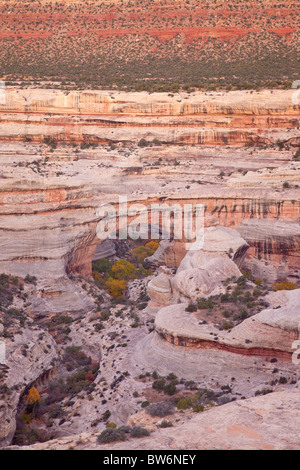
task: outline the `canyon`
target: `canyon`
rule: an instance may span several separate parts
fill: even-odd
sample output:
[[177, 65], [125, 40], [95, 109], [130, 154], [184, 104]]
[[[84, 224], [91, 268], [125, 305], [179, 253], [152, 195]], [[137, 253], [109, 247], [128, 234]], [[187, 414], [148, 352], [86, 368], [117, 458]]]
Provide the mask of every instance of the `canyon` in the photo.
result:
[[1, 105], [1, 141], [25, 141], [42, 142], [46, 137], [54, 139], [59, 142], [68, 141], [76, 143], [84, 141], [94, 143], [137, 143], [142, 139], [170, 144], [193, 145], [232, 145], [275, 144], [279, 141], [295, 147], [299, 145], [298, 129], [299, 125], [299, 108], [293, 103], [294, 90], [267, 90], [260, 92], [195, 93], [191, 94], [183, 93], [177, 95], [158, 93], [131, 93], [94, 91], [76, 92], [37, 89], [17, 90], [12, 87], [6, 87], [5, 104]]
[[[96, 235], [97, 218], [96, 211], [100, 203], [118, 203], [118, 195], [126, 194], [130, 203], [143, 203], [150, 209], [152, 203], [166, 200], [179, 205], [200, 203], [204, 205], [206, 217], [213, 215], [221, 225], [239, 229], [247, 242], [250, 242], [249, 261], [253, 253], [276, 260], [278, 271], [286, 258], [293, 271], [285, 274], [298, 280], [299, 234], [297, 222], [300, 214], [299, 197], [299, 163], [290, 159], [298, 141], [299, 107], [292, 104], [292, 91], [279, 91], [259, 93], [236, 92], [208, 95], [201, 93], [179, 95], [173, 98], [163, 94], [109, 94], [105, 92], [67, 94], [44, 90], [8, 90], [5, 103], [0, 108], [1, 128], [1, 226], [6, 248], [2, 252], [0, 261], [3, 268], [9, 265], [15, 274], [39, 275], [48, 271], [59, 278], [65, 273], [80, 273], [91, 276], [91, 261], [99, 240]], [[218, 129], [218, 119], [227, 121], [227, 129]], [[184, 254], [178, 243], [174, 254], [179, 253], [178, 265]], [[46, 144], [51, 139], [58, 148], [54, 150]], [[290, 151], [278, 149], [278, 142], [282, 142]], [[249, 116], [253, 116], [251, 131], [247, 128]], [[211, 137], [207, 137], [206, 121], [211, 127]], [[88, 145], [81, 150], [73, 147], [79, 143]], [[193, 127], [185, 127], [185, 120], [191, 121]], [[261, 127], [257, 127], [256, 119], [261, 119]], [[290, 187], [281, 189], [287, 180]], [[97, 149], [89, 148], [94, 144], [100, 144]], [[233, 141], [226, 141], [229, 132]], [[145, 118], [147, 125], [139, 126]], [[177, 124], [173, 131], [172, 124], [175, 120]], [[109, 143], [114, 149], [100, 143]], [[264, 231], [266, 220], [269, 230]], [[289, 229], [282, 225], [287, 221]], [[248, 137], [255, 134], [252, 142]], [[240, 140], [241, 131], [245, 137]], [[274, 282], [278, 277], [273, 273]]]
[[[220, 450], [227, 449], [238, 450], [242, 449], [249, 450], [285, 450], [298, 448], [297, 429], [297, 418], [299, 414], [299, 408], [295, 404], [298, 399], [297, 395], [298, 391], [292, 392], [278, 392], [268, 396], [245, 400], [242, 405], [236, 402], [224, 405], [220, 408], [213, 409], [206, 413], [196, 416], [192, 416], [189, 422], [176, 427], [175, 429], [159, 430], [154, 433], [148, 438], [128, 441], [125, 447], [130, 450], [163, 450], [167, 449], [171, 451], [179, 448], [183, 450]], [[31, 450], [69, 450], [75, 448], [82, 450], [98, 450], [97, 438], [95, 433], [83, 433], [74, 437], [70, 436], [42, 444], [37, 444], [23, 449]], [[124, 449], [124, 442], [101, 446], [103, 450], [115, 452]], [[285, 422], [291, 423], [293, 429], [286, 427]], [[282, 422], [282, 413], [288, 420]]]

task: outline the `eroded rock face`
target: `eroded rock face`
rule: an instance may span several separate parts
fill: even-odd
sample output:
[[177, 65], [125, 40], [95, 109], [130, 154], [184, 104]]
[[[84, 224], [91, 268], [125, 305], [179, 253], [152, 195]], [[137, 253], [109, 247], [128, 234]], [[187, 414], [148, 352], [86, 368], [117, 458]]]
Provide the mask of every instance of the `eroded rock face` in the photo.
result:
[[205, 260], [218, 256], [222, 257], [226, 256], [233, 260], [238, 266], [242, 266], [249, 245], [247, 243], [236, 230], [219, 226], [216, 224], [204, 228], [203, 244], [199, 250], [193, 248], [193, 244], [178, 269], [178, 273], [183, 270], [195, 268], [205, 264]]
[[96, 261], [103, 258], [110, 258], [115, 256], [116, 255], [116, 251], [115, 246], [112, 240], [107, 239], [102, 242], [98, 244], [92, 261]]
[[245, 238], [250, 245], [244, 265], [245, 269], [253, 273], [254, 277], [262, 279], [266, 278], [270, 284], [283, 280], [288, 280], [295, 283], [299, 282], [300, 278], [299, 265], [300, 267], [300, 226], [299, 222], [289, 223], [282, 221], [258, 220], [250, 219], [243, 222], [238, 229], [239, 233]]
[[[256, 255], [263, 245], [264, 254], [272, 251], [270, 270], [278, 272], [278, 264], [288, 259], [287, 266], [295, 275], [298, 261], [297, 231], [285, 229], [300, 218], [299, 190], [294, 186], [281, 190], [283, 179], [291, 176], [291, 184], [296, 186], [298, 169], [286, 164], [292, 157], [292, 151], [256, 150], [251, 158], [249, 149], [203, 149], [199, 147], [179, 147], [177, 143], [188, 142], [202, 143], [247, 142], [250, 136], [275, 142], [279, 138], [295, 144], [296, 110], [285, 104], [291, 93], [269, 100], [269, 95], [254, 96], [251, 104], [246, 96], [192, 95], [180, 105], [164, 95], [118, 95], [115, 101], [110, 93], [73, 93], [68, 96], [55, 92], [24, 91], [25, 99], [18, 90], [9, 97], [10, 108], [2, 109], [0, 138], [12, 141], [0, 144], [0, 224], [1, 240], [0, 271], [24, 277], [28, 274], [38, 277], [35, 295], [30, 297], [32, 317], [71, 313], [75, 318], [80, 315], [87, 317], [95, 305], [82, 289], [74, 284], [67, 275], [91, 276], [91, 264], [99, 240], [96, 235], [98, 205], [105, 203], [117, 204], [119, 194], [128, 195], [130, 202], [145, 203], [148, 209], [152, 202], [168, 201], [181, 205], [203, 203], [206, 219], [212, 216], [222, 225], [207, 231], [210, 235], [201, 253], [186, 254], [184, 242], [166, 243], [163, 252], [155, 254], [157, 265], [181, 266], [176, 277], [165, 273], [150, 283], [149, 290], [156, 303], [186, 302], [201, 295], [208, 296], [221, 289], [221, 281], [231, 276], [239, 276], [241, 264], [253, 262], [250, 257], [243, 261], [249, 244], [250, 255]], [[176, 356], [172, 345], [153, 334], [165, 347], [156, 364], [170, 368], [172, 364], [184, 374], [186, 357], [192, 365], [187, 372], [193, 379], [196, 363], [198, 376], [204, 376], [202, 367], [206, 367], [206, 379], [213, 370], [218, 380], [222, 365], [230, 363], [221, 377], [226, 380], [239, 361], [236, 353], [261, 355], [260, 359], [274, 355], [285, 361], [290, 359], [291, 350], [286, 346], [299, 337], [287, 321], [288, 311], [281, 317], [257, 317], [253, 326], [248, 320], [235, 329], [236, 336], [202, 328], [200, 337], [183, 336], [182, 322], [176, 337], [166, 329], [166, 339], [193, 353], [202, 352], [203, 356]], [[84, 140], [99, 142], [134, 142], [144, 137], [150, 141], [156, 138], [173, 142], [174, 146], [159, 146], [143, 149], [135, 147], [107, 149], [72, 150], [67, 144]], [[25, 365], [19, 395], [11, 395], [13, 409], [26, 384], [37, 379], [49, 365], [42, 349], [38, 348], [38, 337], [24, 339], [36, 343], [33, 357]], [[71, 337], [97, 357], [99, 339], [77, 329]], [[268, 171], [262, 172], [258, 179], [250, 174], [249, 184], [240, 183], [239, 175], [230, 176], [231, 172], [261, 169], [267, 166], [279, 166], [281, 171], [271, 173], [268, 181]], [[263, 383], [264, 373], [258, 374], [251, 355], [240, 369], [246, 384], [250, 366], [255, 385]], [[86, 410], [86, 416], [96, 418], [95, 402], [100, 406], [102, 401], [99, 395], [96, 400], [76, 403], [76, 407]], [[14, 418], [10, 408], [4, 404], [4, 412], [12, 421], [4, 428], [3, 443], [8, 443], [14, 428]], [[45, 135], [67, 142], [51, 152], [48, 145], [39, 145]], [[61, 432], [80, 432], [91, 424], [78, 418], [71, 429], [67, 422]], [[266, 229], [260, 229], [266, 221], [284, 222], [286, 226], [274, 225], [270, 242]], [[295, 311], [298, 299], [281, 298], [279, 304]], [[117, 419], [128, 418], [121, 401], [114, 410]], [[135, 406], [131, 398], [131, 388], [124, 384], [125, 396], [133, 413]], [[171, 324], [174, 329], [178, 321], [174, 311], [186, 304], [172, 306]], [[138, 355], [140, 365], [145, 354], [151, 358], [152, 344]], [[127, 370], [127, 358], [135, 355], [133, 345], [119, 370]], [[43, 362], [29, 370], [29, 362], [39, 356]], [[32, 144], [23, 142], [25, 134], [34, 140]], [[212, 341], [210, 333], [219, 334], [219, 341]], [[191, 320], [184, 313], [179, 320], [186, 319], [186, 328]], [[110, 367], [110, 359], [104, 357], [102, 365]], [[244, 225], [245, 232], [234, 231]], [[197, 349], [199, 341], [206, 349]], [[224, 169], [225, 176], [220, 176], [220, 168]], [[235, 106], [229, 103], [229, 98], [235, 100]], [[132, 377], [141, 372], [135, 369]], [[252, 128], [260, 123], [259, 130]], [[286, 126], [293, 128], [289, 133]]]
[[204, 240], [202, 248], [195, 250], [192, 248], [186, 255], [180, 264], [175, 276], [170, 278], [168, 283], [168, 278], [166, 274], [161, 274], [150, 282], [148, 288], [149, 295], [153, 301], [163, 304], [170, 303], [171, 299], [173, 303], [184, 301], [189, 299], [194, 300], [198, 297], [218, 294], [223, 292], [224, 289], [221, 282], [232, 277], [237, 278], [242, 275], [237, 265], [241, 266], [249, 246], [236, 230], [214, 225], [214, 226], [204, 228]]
[[165, 450], [181, 449], [186, 450], [196, 449], [219, 450], [229, 449], [236, 450], [289, 450], [298, 449], [299, 442], [298, 437], [298, 425], [300, 417], [300, 411], [299, 390], [290, 391], [286, 390], [259, 397], [229, 403], [192, 416], [186, 423], [172, 428], [157, 430], [148, 437], [141, 439], [134, 439], [124, 442], [106, 445], [96, 445], [97, 433], [85, 433], [80, 435], [58, 439], [49, 442], [25, 447], [25, 449], [40, 450], [61, 450], [73, 447], [80, 449], [115, 450], [119, 449], [144, 450], [158, 449]]
[[[2, 149], [1, 157], [3, 170], [0, 189], [1, 237], [0, 271], [25, 277], [27, 273], [41, 280], [44, 291], [41, 296], [45, 312], [57, 311], [59, 307], [58, 293], [65, 297], [61, 302], [62, 308], [71, 308], [79, 313], [84, 311], [87, 300], [83, 299], [84, 294], [73, 287], [65, 274], [79, 274], [87, 277], [91, 276], [91, 264], [99, 240], [96, 235], [97, 221], [97, 209], [100, 204], [112, 202], [116, 204], [119, 192], [131, 191], [129, 202], [142, 202], [149, 207], [153, 201], [158, 203], [158, 193], [167, 196], [168, 190], [157, 185], [155, 176], [140, 175], [129, 180], [128, 186], [122, 186], [122, 168], [119, 161], [115, 161], [105, 153], [102, 160], [102, 150], [83, 156], [78, 160], [68, 155], [61, 161], [54, 156], [44, 173], [32, 173], [29, 165], [19, 166], [29, 156], [22, 154], [21, 146], [16, 148], [17, 152], [11, 167], [7, 163], [8, 151]], [[294, 220], [298, 218], [300, 207], [293, 189], [284, 196], [278, 193], [276, 201], [268, 190], [258, 193], [249, 189], [239, 191], [232, 188], [212, 186], [203, 188], [198, 185], [185, 192], [178, 192], [170, 202], [179, 205], [201, 203], [206, 207], [206, 218], [213, 213], [222, 225], [237, 226], [249, 217], [259, 218], [264, 216], [269, 219]], [[164, 259], [169, 265], [178, 266], [185, 255], [185, 244], [181, 242], [174, 246], [170, 244]], [[165, 177], [174, 180], [183, 177], [179, 170], [175, 175], [167, 176], [168, 166]], [[54, 176], [52, 166], [64, 171], [64, 176]], [[243, 253], [236, 252], [234, 260], [239, 264], [243, 257]], [[124, 159], [121, 164], [126, 168], [132, 163]], [[142, 186], [144, 193], [142, 197], [135, 188]], [[55, 299], [56, 305], [51, 306], [51, 298]], [[33, 152], [43, 151], [33, 146]], [[105, 179], [103, 179], [103, 167], [105, 163]], [[55, 280], [52, 287], [47, 280]], [[36, 156], [30, 157], [36, 160]]]
[[186, 311], [187, 304], [172, 305], [159, 310], [155, 320], [155, 330], [170, 343], [180, 346], [199, 349], [217, 349], [240, 354], [267, 357], [277, 357], [283, 360], [291, 361], [293, 350], [293, 342], [299, 339], [300, 315], [299, 311], [300, 299], [300, 289], [292, 291], [282, 291], [269, 294], [268, 299], [272, 306], [249, 318], [228, 331], [218, 329], [211, 324], [202, 324], [196, 314], [192, 314]]
[[171, 301], [172, 295], [172, 291], [170, 279], [167, 274], [162, 273], [155, 277], [149, 282], [147, 287], [148, 293], [152, 301], [161, 305], [167, 304]]
[[[248, 218], [267, 220], [294, 221], [300, 217], [299, 189], [293, 188], [275, 192], [266, 186], [257, 188], [255, 181], [251, 187], [236, 188], [227, 186], [229, 173], [239, 168], [264, 168], [266, 164], [286, 167], [285, 159], [291, 158], [291, 153], [254, 150], [260, 155], [251, 159], [248, 150], [222, 148], [217, 158], [215, 149], [200, 150], [192, 147], [158, 146], [152, 149], [137, 148], [109, 150], [103, 147], [92, 150], [72, 150], [68, 145], [72, 139], [72, 135], [66, 135], [66, 142], [52, 152], [49, 146], [29, 143], [0, 143], [0, 183], [1, 242], [0, 271], [21, 275], [28, 274], [47, 279], [57, 279], [55, 286], [46, 290], [49, 311], [50, 298], [60, 291], [58, 285], [61, 281], [63, 292], [77, 290], [69, 285], [65, 274], [76, 274], [91, 278], [91, 265], [99, 240], [96, 235], [97, 209], [102, 203], [117, 203], [119, 194], [127, 194], [130, 202], [144, 203], [150, 210], [151, 204], [166, 200], [173, 204], [203, 204], [205, 208], [205, 219], [214, 216], [222, 226], [237, 228]], [[60, 112], [62, 117], [68, 119], [78, 105], [84, 118], [84, 110], [105, 112], [106, 101], [110, 103], [107, 111], [118, 114], [124, 107], [124, 116], [131, 112], [130, 105], [135, 112], [134, 103], [145, 106], [144, 113], [148, 113], [165, 99], [169, 107], [180, 105], [174, 104], [170, 96], [140, 94], [124, 95], [124, 102], [114, 102], [110, 93], [96, 93], [60, 95], [57, 91], [43, 90], [40, 97], [37, 90], [13, 90], [6, 107], [21, 111], [27, 123], [32, 112], [37, 120], [43, 115], [43, 110]], [[196, 114], [202, 108], [202, 98], [213, 114], [228, 111], [229, 98], [211, 94], [205, 97], [190, 97], [192, 103], [195, 99], [195, 108], [184, 108], [184, 112]], [[186, 253], [184, 243], [177, 241], [168, 246], [159, 262], [178, 267]], [[239, 93], [234, 98], [238, 111], [252, 112], [257, 105], [262, 113], [260, 99], [253, 97], [250, 105], [247, 97]], [[14, 132], [4, 118], [2, 130], [13, 140], [14, 133], [23, 129], [18, 121]], [[80, 292], [73, 296], [81, 305], [73, 305], [75, 311], [82, 311], [85, 303]], [[31, 131], [38, 140], [41, 135], [38, 126]], [[273, 97], [270, 102], [272, 112], [277, 113]], [[224, 178], [219, 176], [223, 164], [227, 174]], [[162, 160], [159, 166], [153, 166], [159, 155]], [[288, 106], [283, 98], [277, 106]], [[178, 160], [179, 165], [172, 164], [172, 158]], [[235, 260], [240, 266], [238, 253]], [[29, 134], [30, 124], [26, 124]], [[297, 264], [297, 256], [292, 263]]]
[[147, 258], [145, 260], [155, 267], [162, 266], [170, 266], [177, 267], [180, 263], [186, 254], [186, 250], [185, 243], [177, 240], [161, 240], [158, 248], [153, 255]]
[[221, 282], [233, 276], [237, 278], [241, 275], [241, 273], [234, 262], [226, 257], [220, 256], [222, 257], [209, 259], [203, 257], [202, 262], [198, 264], [199, 267], [180, 270], [172, 280], [173, 294], [175, 299], [179, 301], [191, 300], [195, 300], [199, 297], [205, 297], [218, 294], [224, 291]]
[[[296, 162], [290, 163], [283, 168], [267, 168], [256, 171], [257, 172], [250, 171], [245, 175], [235, 175], [229, 179], [228, 186], [233, 187], [241, 188], [246, 187], [271, 187], [278, 190], [282, 188], [284, 184], [293, 185], [291, 184], [298, 185], [300, 181], [299, 174], [299, 170], [300, 166], [299, 162], [295, 161]], [[300, 146], [299, 144], [295, 146]]]
[[298, 136], [299, 116], [299, 106], [294, 106], [292, 98], [293, 90], [266, 91], [257, 93], [235, 91], [226, 93], [212, 93], [208, 94], [200, 92], [190, 94], [170, 96], [166, 93], [134, 93], [91, 91], [75, 91], [64, 93], [60, 91], [39, 89], [21, 90], [8, 88], [6, 94], [6, 103], [0, 106], [0, 117], [5, 126], [1, 126], [0, 139], [10, 141], [20, 141], [25, 138], [41, 142], [45, 137], [50, 136], [59, 141], [63, 140], [105, 142], [137, 142], [141, 139], [165, 141], [176, 144], [229, 145], [244, 144], [248, 142], [275, 143], [279, 140], [293, 143]]
[[16, 423], [15, 419], [19, 400], [26, 387], [34, 382], [53, 368], [53, 360], [58, 357], [57, 345], [50, 334], [38, 328], [33, 328], [32, 326], [24, 329], [21, 334], [14, 335], [14, 341], [5, 339], [6, 349], [6, 384], [11, 392], [5, 401], [0, 401], [0, 418], [1, 422], [0, 433], [0, 447], [10, 444], [16, 429]]

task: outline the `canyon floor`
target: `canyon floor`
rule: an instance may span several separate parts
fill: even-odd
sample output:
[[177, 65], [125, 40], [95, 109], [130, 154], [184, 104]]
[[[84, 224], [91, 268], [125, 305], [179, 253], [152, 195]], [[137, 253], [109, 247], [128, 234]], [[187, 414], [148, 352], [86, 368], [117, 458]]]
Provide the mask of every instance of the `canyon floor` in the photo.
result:
[[[165, 94], [98, 92], [60, 92], [56, 90], [18, 89], [10, 88], [5, 105], [0, 105], [0, 244], [0, 337], [6, 348], [6, 363], [0, 365], [0, 446], [12, 449], [298, 449], [300, 440], [299, 425], [300, 404], [299, 395], [300, 267], [300, 202], [299, 105], [292, 105], [292, 91]], [[161, 240], [158, 249], [146, 258], [145, 270], [136, 262], [136, 279], [129, 279], [124, 297], [111, 296], [104, 282], [104, 271], [95, 272], [99, 259], [112, 263], [121, 259], [132, 262], [132, 252], [150, 241], [116, 240], [104, 242], [97, 237], [100, 205], [111, 204], [119, 217], [118, 198], [126, 195], [130, 204], [143, 204], [149, 214], [153, 204], [202, 204], [204, 208], [204, 244], [196, 251], [187, 250], [186, 240]], [[37, 389], [39, 399], [30, 402], [30, 392]], [[111, 443], [100, 438], [106, 430]]]

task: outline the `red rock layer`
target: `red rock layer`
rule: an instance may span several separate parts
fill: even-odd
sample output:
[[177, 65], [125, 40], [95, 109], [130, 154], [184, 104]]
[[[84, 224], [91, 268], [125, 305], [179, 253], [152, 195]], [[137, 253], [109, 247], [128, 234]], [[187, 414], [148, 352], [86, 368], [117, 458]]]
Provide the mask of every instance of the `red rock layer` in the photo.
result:
[[199, 340], [193, 340], [189, 338], [179, 337], [175, 338], [169, 335], [160, 334], [161, 337], [168, 342], [177, 346], [181, 346], [192, 349], [215, 349], [236, 354], [247, 356], [255, 356], [264, 357], [269, 359], [276, 358], [281, 361], [287, 362], [291, 362], [292, 354], [290, 352], [273, 349], [261, 348], [247, 348], [240, 346], [233, 346], [216, 341], [210, 341], [198, 339]]

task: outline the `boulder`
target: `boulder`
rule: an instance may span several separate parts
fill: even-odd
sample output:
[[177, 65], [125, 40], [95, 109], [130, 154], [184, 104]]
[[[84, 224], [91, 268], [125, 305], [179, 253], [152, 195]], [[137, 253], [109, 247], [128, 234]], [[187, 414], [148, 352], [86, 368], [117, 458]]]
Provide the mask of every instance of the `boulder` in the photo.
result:
[[203, 247], [199, 249], [190, 249], [182, 260], [174, 277], [160, 276], [156, 279], [151, 280], [148, 286], [148, 292], [152, 300], [163, 305], [172, 302], [183, 302], [190, 299], [194, 300], [200, 296], [208, 296], [218, 294], [224, 292], [223, 281], [231, 277], [237, 277], [242, 276], [239, 268], [242, 264], [249, 246], [237, 231], [229, 228], [214, 225], [204, 228], [204, 240]]
[[148, 284], [148, 293], [152, 301], [161, 305], [167, 305], [170, 301], [172, 297], [172, 293], [170, 280], [167, 274], [161, 273], [156, 277], [151, 280]]

